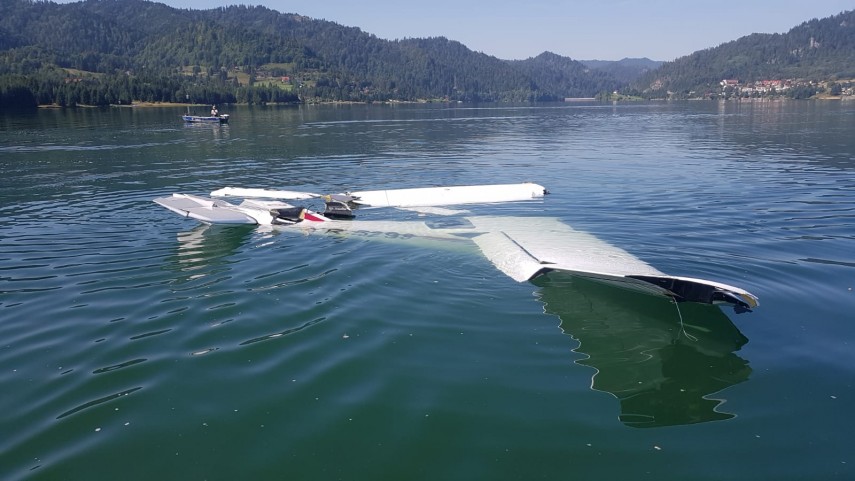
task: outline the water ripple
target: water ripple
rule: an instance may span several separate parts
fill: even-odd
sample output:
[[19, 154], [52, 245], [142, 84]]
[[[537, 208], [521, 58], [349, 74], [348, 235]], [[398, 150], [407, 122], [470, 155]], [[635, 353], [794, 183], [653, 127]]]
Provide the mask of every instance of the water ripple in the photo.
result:
[[301, 331], [307, 328], [324, 321], [327, 318], [319, 318], [308, 322], [300, 326], [255, 338], [244, 341], [239, 344], [242, 346], [258, 342], [277, 338]]
[[102, 397], [82, 404], [59, 415], [56, 419], [61, 419], [84, 410], [101, 404], [109, 402], [121, 397], [130, 395], [131, 394], [142, 389], [142, 387], [136, 387]]
[[146, 361], [147, 359], [141, 358], [143, 359], [135, 359], [131, 360], [121, 363], [97, 369], [91, 372], [94, 374], [98, 374], [112, 371], [135, 365]]
[[[445, 479], [561, 478], [571, 457], [579, 477], [621, 479], [641, 471], [660, 479], [745, 478], [739, 453], [748, 449], [761, 478], [825, 478], [852, 473], [844, 401], [852, 396], [852, 333], [855, 208], [849, 107], [767, 106], [668, 103], [659, 104], [534, 107], [355, 106], [243, 109], [229, 129], [174, 127], [178, 111], [41, 112], [12, 131], [1, 129], [0, 200], [0, 412], [4, 412], [2, 478], [60, 479], [98, 467], [98, 477], [264, 479], [277, 469], [293, 478], [339, 477]], [[227, 184], [324, 191], [538, 180], [554, 192], [542, 202], [472, 209], [556, 217], [631, 252], [666, 272], [708, 278], [745, 287], [761, 296], [762, 307], [745, 314], [680, 306], [686, 329], [696, 337], [713, 330], [695, 321], [713, 318], [733, 325], [746, 338], [737, 351], [720, 351], [721, 343], [690, 343], [680, 334], [676, 310], [665, 300], [653, 307], [619, 290], [520, 284], [501, 275], [470, 243], [314, 235], [282, 229], [201, 227], [155, 206], [150, 199], [177, 191], [204, 194]], [[623, 421], [645, 410], [622, 411], [622, 399], [599, 388], [616, 378], [631, 387], [655, 381], [672, 412], [714, 404], [731, 419], [662, 429], [628, 430]], [[701, 401], [669, 387], [696, 385], [706, 371], [731, 383]], [[658, 354], [660, 369], [642, 361], [615, 372], [594, 363], [595, 354], [610, 361]], [[365, 219], [418, 218], [417, 214], [363, 210]], [[668, 364], [667, 353], [681, 346], [698, 362]], [[736, 362], [732, 372], [716, 371], [721, 352]], [[653, 341], [674, 338], [659, 352], [644, 347]], [[159, 463], [139, 463], [140, 448]], [[728, 439], [752, 440], [738, 451]], [[710, 457], [738, 461], [710, 466]], [[300, 463], [271, 463], [271, 459], [300, 459]]]

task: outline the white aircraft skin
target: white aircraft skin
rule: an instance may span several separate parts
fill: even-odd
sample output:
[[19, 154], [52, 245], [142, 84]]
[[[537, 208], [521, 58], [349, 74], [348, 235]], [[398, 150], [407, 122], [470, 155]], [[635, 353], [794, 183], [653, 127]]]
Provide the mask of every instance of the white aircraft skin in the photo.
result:
[[348, 205], [403, 208], [443, 215], [459, 215], [468, 212], [448, 209], [441, 206], [523, 201], [542, 198], [547, 192], [543, 186], [532, 183], [492, 185], [437, 187], [356, 192], [332, 195], [324, 195], [302, 192], [228, 187], [212, 192], [213, 196], [244, 197], [243, 202], [237, 205], [223, 200], [183, 194], [153, 199], [156, 203], [182, 216], [211, 224], [245, 224], [276, 225], [319, 232], [342, 233], [374, 232], [394, 236], [474, 242], [485, 256], [501, 271], [518, 282], [523, 282], [549, 271], [559, 271], [655, 295], [663, 295], [674, 299], [714, 304], [728, 304], [747, 310], [759, 306], [758, 297], [740, 288], [708, 280], [667, 275], [624, 250], [609, 244], [588, 233], [578, 231], [552, 217], [462, 216], [462, 226], [433, 227], [422, 221], [369, 221], [339, 220], [274, 199], [324, 199], [330, 212], [352, 218]]

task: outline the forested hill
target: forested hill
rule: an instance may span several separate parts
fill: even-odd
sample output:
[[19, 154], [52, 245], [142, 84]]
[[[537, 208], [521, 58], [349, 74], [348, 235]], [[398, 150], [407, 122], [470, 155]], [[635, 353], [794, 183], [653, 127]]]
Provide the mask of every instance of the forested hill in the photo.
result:
[[137, 101], [218, 103], [241, 102], [255, 103], [301, 101], [372, 101], [434, 99], [473, 101], [515, 101], [556, 100], [568, 97], [589, 97], [621, 87], [612, 74], [587, 69], [580, 63], [550, 53], [524, 61], [507, 61], [472, 51], [460, 43], [443, 38], [384, 40], [355, 28], [293, 14], [285, 14], [262, 7], [235, 6], [210, 10], [186, 10], [142, 0], [89, 0], [68, 4], [29, 0], [1, 0], [0, 5], [0, 105], [75, 104], [104, 105]]
[[650, 59], [646, 58], [625, 58], [618, 61], [590, 60], [578, 60], [583, 64], [591, 69], [595, 69], [610, 73], [619, 81], [630, 84], [642, 75], [659, 67], [663, 62]]
[[737, 80], [743, 85], [765, 80], [784, 80], [819, 81], [855, 78], [855, 10], [822, 19], [814, 19], [795, 27], [783, 34], [754, 34], [665, 63], [658, 69], [641, 76], [634, 84], [635, 89], [647, 96], [664, 97], [670, 91], [672, 97], [700, 97], [719, 90], [721, 80], [728, 79]]
[[615, 76], [602, 70], [590, 69], [581, 63], [550, 52], [545, 52], [536, 57], [517, 61], [511, 61], [510, 64], [526, 74], [535, 85], [539, 85], [551, 90], [565, 92], [564, 97], [591, 97], [607, 88], [608, 93], [617, 88], [619, 82], [615, 80]]

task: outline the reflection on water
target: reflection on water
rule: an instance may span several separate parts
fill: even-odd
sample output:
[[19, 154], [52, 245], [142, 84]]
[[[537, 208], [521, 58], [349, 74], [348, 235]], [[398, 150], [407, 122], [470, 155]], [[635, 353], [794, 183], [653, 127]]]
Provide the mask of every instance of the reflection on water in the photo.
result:
[[[581, 343], [576, 351], [588, 356], [577, 363], [596, 369], [592, 382], [592, 389], [610, 393], [619, 399], [621, 408], [620, 420], [630, 427], [655, 427], [690, 424], [729, 419], [736, 415], [721, 410], [725, 400], [713, 395], [749, 378], [751, 371], [747, 361], [736, 354], [748, 340], [718, 307], [693, 303], [675, 304], [666, 298], [642, 294], [571, 276], [565, 273], [552, 272], [534, 279], [539, 299], [545, 304], [545, 312], [560, 317], [562, 330]], [[200, 280], [204, 286], [218, 281], [236, 260], [235, 256], [257, 231], [257, 226], [217, 226], [199, 225], [191, 230], [179, 233], [175, 266], [179, 271], [178, 284], [187, 284], [178, 290], [193, 289]], [[324, 315], [290, 328], [247, 339], [239, 344], [246, 345], [295, 333], [326, 320]]]
[[718, 307], [681, 302], [678, 312], [673, 303], [667, 299], [643, 295], [554, 272], [533, 281], [540, 289], [537, 295], [545, 305], [545, 311], [560, 317], [562, 330], [581, 343], [576, 351], [589, 356], [578, 363], [597, 369], [592, 380], [592, 389], [611, 393], [620, 400], [621, 409], [620, 420], [629, 427], [653, 427], [688, 424], [728, 419], [735, 416], [720, 410], [725, 400], [709, 397], [728, 387], [747, 380], [751, 372], [748, 362], [734, 353], [748, 341]]
[[210, 123], [199, 123], [185, 122], [182, 127], [190, 132], [200, 132], [204, 133], [211, 132], [213, 140], [227, 140], [231, 138], [228, 124]]
[[176, 252], [177, 262], [167, 264], [173, 266], [178, 266], [185, 275], [184, 280], [191, 280], [203, 277], [211, 273], [211, 269], [225, 262], [237, 249], [246, 244], [254, 231], [255, 226], [216, 226], [201, 224], [188, 231], [177, 233], [178, 247]]
[[808, 163], [828, 168], [851, 170], [855, 167], [850, 143], [844, 140], [850, 138], [852, 114], [846, 103], [830, 102], [772, 102], [742, 101], [738, 102], [719, 102], [718, 109], [717, 128], [698, 132], [692, 135], [698, 146], [708, 146], [702, 139], [714, 133], [720, 137], [716, 140], [725, 142], [737, 152], [745, 152], [739, 160], [754, 159], [783, 164]]

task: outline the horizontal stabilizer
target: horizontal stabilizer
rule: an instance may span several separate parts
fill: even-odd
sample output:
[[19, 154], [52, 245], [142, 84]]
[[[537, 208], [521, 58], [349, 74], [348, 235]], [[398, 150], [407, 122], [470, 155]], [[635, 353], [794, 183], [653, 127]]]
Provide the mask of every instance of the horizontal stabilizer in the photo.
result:
[[155, 198], [154, 202], [182, 216], [192, 218], [208, 224], [257, 224], [256, 219], [239, 211], [235, 210], [233, 205], [223, 201], [203, 198], [186, 194], [174, 194], [169, 197]]

